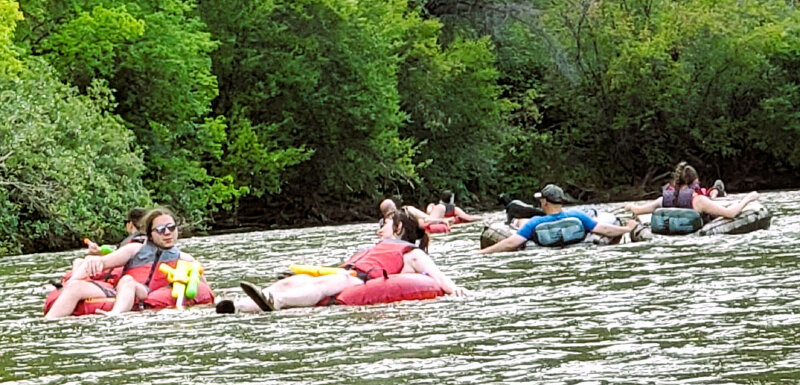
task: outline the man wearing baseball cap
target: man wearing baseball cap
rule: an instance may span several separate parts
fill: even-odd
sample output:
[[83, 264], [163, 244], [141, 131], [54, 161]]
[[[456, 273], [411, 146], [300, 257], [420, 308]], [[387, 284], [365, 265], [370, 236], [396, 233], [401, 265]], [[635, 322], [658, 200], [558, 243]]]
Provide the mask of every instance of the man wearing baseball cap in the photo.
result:
[[610, 237], [615, 237], [627, 233], [636, 227], [637, 221], [629, 220], [626, 226], [621, 226], [599, 223], [582, 212], [573, 210], [562, 211], [562, 204], [569, 201], [561, 188], [553, 184], [549, 184], [533, 196], [540, 201], [542, 208], [546, 215], [532, 218], [515, 234], [491, 246], [485, 248], [480, 251], [481, 254], [516, 250], [531, 238], [535, 229], [539, 224], [556, 221], [562, 219], [572, 217], [579, 219], [587, 232], [592, 232]]

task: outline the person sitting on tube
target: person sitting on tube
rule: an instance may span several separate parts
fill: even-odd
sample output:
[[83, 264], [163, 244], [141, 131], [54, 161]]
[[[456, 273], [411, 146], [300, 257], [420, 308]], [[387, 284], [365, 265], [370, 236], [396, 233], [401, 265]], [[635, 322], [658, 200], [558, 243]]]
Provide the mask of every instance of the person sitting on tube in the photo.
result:
[[620, 236], [633, 230], [638, 223], [634, 220], [629, 220], [625, 226], [621, 226], [599, 223], [582, 212], [573, 210], [563, 211], [562, 205], [567, 199], [562, 189], [555, 184], [548, 184], [539, 192], [534, 195], [539, 201], [546, 215], [532, 218], [519, 229], [517, 233], [493, 245], [480, 250], [481, 254], [516, 250], [532, 238], [535, 228], [540, 224], [571, 217], [579, 219], [587, 232], [591, 232], [610, 237]]

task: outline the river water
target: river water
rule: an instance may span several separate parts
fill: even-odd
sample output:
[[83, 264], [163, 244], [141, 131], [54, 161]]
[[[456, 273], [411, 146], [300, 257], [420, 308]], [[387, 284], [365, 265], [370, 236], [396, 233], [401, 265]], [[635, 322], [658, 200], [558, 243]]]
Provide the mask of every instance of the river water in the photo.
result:
[[[743, 235], [656, 237], [650, 242], [611, 246], [575, 246], [562, 249], [537, 249], [483, 256], [477, 254], [482, 224], [459, 225], [452, 233], [435, 236], [430, 252], [443, 271], [472, 292], [470, 296], [372, 306], [293, 309], [273, 313], [217, 315], [212, 308], [131, 313], [118, 317], [86, 316], [44, 322], [41, 308], [51, 280], [58, 280], [76, 252], [25, 255], [0, 258], [0, 381], [24, 384], [130, 383], [355, 384], [396, 383], [429, 384], [483, 384], [524, 383], [547, 384], [719, 384], [796, 383], [800, 377], [800, 257], [800, 192], [765, 192], [760, 199], [774, 214], [772, 228]], [[291, 263], [334, 264], [361, 247], [375, 242], [376, 223], [190, 238], [179, 243], [206, 266], [206, 275], [219, 299], [242, 296], [237, 283], [243, 279], [266, 284]], [[487, 222], [503, 221], [503, 212], [486, 213]], [[609, 210], [622, 204], [598, 206]]]

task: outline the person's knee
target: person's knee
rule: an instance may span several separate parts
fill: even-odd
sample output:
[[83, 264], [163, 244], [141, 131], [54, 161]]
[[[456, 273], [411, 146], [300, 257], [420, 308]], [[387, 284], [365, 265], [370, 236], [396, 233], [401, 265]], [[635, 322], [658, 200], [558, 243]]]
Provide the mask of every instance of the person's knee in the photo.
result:
[[99, 289], [94, 285], [88, 282], [84, 281], [76, 281], [64, 287], [63, 291], [59, 297], [74, 299], [75, 300], [90, 298], [94, 297], [98, 295]]
[[130, 285], [137, 283], [133, 277], [129, 275], [124, 275], [119, 279], [118, 284], [117, 286]]
[[118, 291], [122, 291], [135, 290], [136, 286], [138, 283], [134, 278], [128, 275], [124, 275], [126, 276], [121, 277], [118, 282], [116, 287]]

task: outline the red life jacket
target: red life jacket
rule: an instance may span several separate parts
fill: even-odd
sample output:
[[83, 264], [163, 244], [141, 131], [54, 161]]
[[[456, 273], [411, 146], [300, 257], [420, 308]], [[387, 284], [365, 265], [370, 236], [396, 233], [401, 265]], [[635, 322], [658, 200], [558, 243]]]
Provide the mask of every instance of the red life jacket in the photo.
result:
[[343, 264], [342, 267], [355, 270], [361, 273], [367, 280], [385, 276], [391, 274], [398, 274], [403, 270], [404, 264], [404, 254], [417, 246], [405, 241], [390, 239], [382, 241], [373, 247], [356, 254]]
[[166, 275], [158, 270], [161, 264], [167, 264], [174, 268], [177, 264], [180, 257], [180, 250], [175, 246], [169, 249], [161, 249], [151, 243], [145, 243], [139, 251], [129, 260], [124, 269], [124, 275], [128, 275], [138, 282], [144, 284], [152, 292], [162, 287], [170, 285]]

